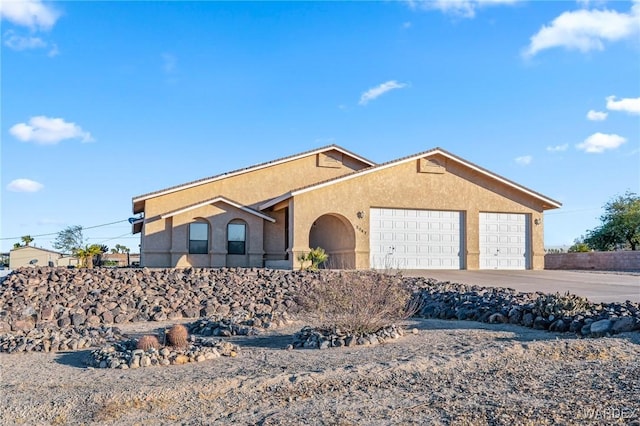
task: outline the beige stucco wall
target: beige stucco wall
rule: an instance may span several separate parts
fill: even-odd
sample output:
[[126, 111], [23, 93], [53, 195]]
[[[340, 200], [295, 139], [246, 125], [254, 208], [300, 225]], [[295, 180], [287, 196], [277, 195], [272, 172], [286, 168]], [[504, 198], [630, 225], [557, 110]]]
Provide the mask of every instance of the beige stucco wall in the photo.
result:
[[[222, 229], [225, 233], [228, 214], [214, 220], [217, 213], [197, 210], [162, 220], [161, 215], [219, 196], [222, 196], [246, 206], [256, 207], [266, 201], [294, 189], [339, 176], [367, 167], [364, 163], [349, 157], [337, 151], [330, 151], [327, 156], [337, 161], [328, 161], [325, 153], [317, 154], [261, 168], [250, 173], [241, 174], [167, 194], [150, 198], [145, 201], [145, 220], [141, 238], [141, 261], [144, 266], [154, 267], [173, 266], [204, 266], [208, 260], [201, 255], [191, 256], [187, 254], [187, 238], [183, 229], [188, 222], [199, 216], [211, 219], [214, 230], [224, 222]], [[253, 247], [249, 262], [250, 266], [261, 266], [263, 255], [281, 259], [285, 250], [283, 237], [278, 236], [284, 225], [267, 223], [265, 232], [269, 241], [263, 246], [261, 241], [263, 237], [262, 219], [255, 216], [241, 216], [248, 221]], [[209, 266], [226, 266], [221, 262], [222, 250], [221, 245], [216, 245], [214, 251], [209, 258]], [[226, 260], [234, 264], [242, 261], [232, 257]], [[220, 241], [221, 234], [214, 234], [214, 241]], [[267, 253], [263, 253], [263, 247], [267, 249]], [[254, 247], [259, 245], [260, 250]]]
[[[464, 222], [464, 268], [479, 269], [479, 212], [526, 213], [530, 232], [530, 264], [533, 269], [544, 269], [542, 212], [544, 207], [540, 199], [442, 156], [431, 156], [436, 163], [413, 160], [383, 168], [300, 194], [264, 212], [277, 221], [273, 224], [256, 215], [221, 202], [200, 207], [162, 219], [161, 215], [219, 196], [254, 207], [294, 189], [350, 173], [365, 165], [355, 160], [329, 163], [329, 167], [317, 154], [302, 158], [146, 200], [144, 229], [141, 239], [142, 265], [152, 267], [175, 266], [219, 267], [224, 266], [262, 266], [265, 260], [283, 260], [287, 254], [292, 267], [298, 267], [297, 256], [318, 245], [333, 252], [333, 260], [344, 267], [369, 268], [369, 208], [374, 207], [460, 211]], [[226, 256], [226, 226], [232, 219], [241, 219], [247, 223], [247, 256]], [[207, 221], [210, 225], [210, 252], [205, 255], [188, 255], [188, 224], [196, 220]], [[288, 212], [288, 234], [285, 230], [285, 212]], [[323, 230], [336, 230], [335, 234], [329, 235]], [[318, 227], [323, 231], [313, 231], [314, 222]], [[541, 225], [533, 225], [537, 218]]]
[[[9, 269], [15, 269], [21, 267], [38, 267], [47, 266], [49, 261], [53, 262], [54, 266], [57, 266], [57, 260], [63, 256], [61, 254], [50, 251], [44, 250], [34, 247], [23, 247], [18, 249], [14, 249], [10, 251]], [[29, 262], [35, 259], [38, 263], [30, 264]]]
[[[465, 225], [465, 243], [466, 256], [465, 263], [467, 269], [479, 269], [479, 212], [503, 212], [528, 214], [530, 222], [542, 218], [542, 204], [537, 199], [489, 178], [485, 175], [466, 168], [458, 163], [441, 157], [439, 161], [445, 168], [437, 173], [420, 173], [419, 161], [411, 161], [359, 176], [295, 196], [294, 237], [293, 245], [294, 257], [294, 267], [298, 266], [296, 260], [297, 254], [309, 250], [309, 234], [314, 221], [326, 214], [339, 214], [350, 222], [355, 232], [355, 266], [360, 269], [369, 268], [369, 207], [421, 209], [464, 211]], [[531, 265], [533, 269], [544, 269], [543, 228], [542, 221], [540, 225], [531, 225]], [[361, 219], [357, 215], [359, 211], [366, 213]]]

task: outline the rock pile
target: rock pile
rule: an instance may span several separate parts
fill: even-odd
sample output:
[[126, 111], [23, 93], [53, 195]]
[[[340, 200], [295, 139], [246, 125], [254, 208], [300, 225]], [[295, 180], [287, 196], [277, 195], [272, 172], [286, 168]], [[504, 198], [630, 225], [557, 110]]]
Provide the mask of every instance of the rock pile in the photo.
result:
[[290, 320], [290, 316], [286, 312], [276, 318], [270, 315], [268, 319], [257, 316], [251, 319], [238, 322], [230, 319], [213, 317], [205, 318], [201, 319], [189, 324], [189, 333], [207, 336], [214, 336], [227, 337], [239, 335], [255, 335], [259, 333], [259, 329], [267, 329], [276, 326], [280, 326], [285, 324]]
[[175, 365], [190, 363], [195, 363], [217, 358], [221, 356], [235, 357], [239, 352], [239, 347], [228, 342], [192, 336], [190, 342], [186, 348], [163, 347], [159, 349], [151, 348], [147, 350], [136, 349], [137, 341], [133, 340], [118, 342], [91, 352], [87, 364], [92, 367], [99, 368], [124, 369], [134, 369], [143, 367]]
[[420, 307], [415, 316], [427, 318], [470, 320], [493, 323], [510, 323], [537, 329], [559, 332], [572, 332], [585, 337], [600, 337], [612, 334], [640, 330], [640, 303], [627, 302], [623, 303], [591, 303], [587, 299], [572, 295], [533, 293], [520, 293], [508, 288], [490, 288], [446, 282], [439, 282], [429, 279], [413, 278], [406, 282], [412, 289]]
[[70, 326], [94, 326], [146, 321], [157, 321], [215, 316], [240, 322], [251, 319], [265, 323], [281, 320], [285, 312], [294, 307], [294, 291], [301, 280], [310, 279], [308, 274], [264, 269], [119, 269], [109, 268], [87, 269], [44, 268], [22, 268], [9, 275], [0, 286], [0, 332], [28, 331], [43, 323], [54, 325], [63, 328]]
[[40, 352], [50, 352], [74, 350], [99, 346], [112, 342], [120, 341], [123, 337], [118, 328], [108, 327], [70, 327], [64, 328], [39, 326], [29, 331], [20, 331], [0, 335], [0, 352], [6, 352], [10, 353], [35, 351]]
[[309, 327], [305, 327], [294, 336], [294, 341], [290, 348], [293, 349], [327, 349], [333, 347], [341, 347], [345, 346], [350, 347], [358, 345], [376, 345], [385, 342], [389, 340], [396, 339], [404, 335], [403, 329], [395, 325], [390, 325], [379, 330], [373, 333], [366, 333], [358, 335], [348, 334], [344, 333], [339, 330], [334, 330], [320, 329]]
[[[289, 271], [262, 269], [111, 269], [73, 269], [41, 267], [19, 269], [7, 277], [0, 285], [0, 352], [43, 351], [59, 351], [86, 348], [123, 339], [115, 325], [129, 322], [173, 320], [184, 318], [202, 318], [189, 325], [191, 333], [203, 336], [228, 336], [254, 334], [258, 329], [281, 325], [297, 313], [300, 308], [295, 301], [297, 290], [319, 279], [330, 280], [331, 271]], [[572, 332], [582, 336], [598, 337], [623, 332], [640, 330], [640, 303], [621, 303], [595, 304], [577, 296], [539, 293], [521, 293], [505, 288], [489, 288], [418, 278], [404, 277], [401, 281], [413, 292], [418, 309], [416, 317], [469, 320], [497, 323], [508, 323], [558, 332]], [[338, 333], [328, 334], [314, 329], [305, 329], [296, 335], [295, 347], [329, 347], [363, 343], [373, 344], [402, 334], [402, 330], [395, 328], [372, 336], [345, 336]]]

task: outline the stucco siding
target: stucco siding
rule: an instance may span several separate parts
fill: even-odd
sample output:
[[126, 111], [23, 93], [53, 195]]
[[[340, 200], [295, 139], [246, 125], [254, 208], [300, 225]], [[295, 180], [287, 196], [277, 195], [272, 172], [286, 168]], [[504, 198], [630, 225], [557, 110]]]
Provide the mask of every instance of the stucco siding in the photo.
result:
[[264, 235], [263, 239], [264, 243], [265, 259], [272, 260], [284, 260], [286, 255], [287, 248], [287, 243], [285, 240], [285, 209], [273, 212], [269, 212], [269, 215], [275, 219], [276, 223], [266, 222], [264, 224]]
[[[15, 269], [26, 266], [39, 267], [46, 266], [52, 261], [54, 266], [57, 266], [57, 260], [63, 255], [47, 250], [40, 249], [36, 247], [22, 247], [20, 248], [11, 250], [9, 256], [9, 269]], [[35, 263], [31, 265], [30, 261], [35, 261]]]
[[[295, 211], [294, 252], [305, 251], [309, 246], [309, 234], [312, 225], [321, 215], [335, 213], [343, 216], [352, 224], [355, 234], [356, 268], [369, 268], [369, 231], [370, 227], [368, 211], [371, 207], [464, 211], [465, 230], [466, 268], [478, 269], [479, 263], [478, 220], [479, 212], [525, 213], [533, 217], [541, 217], [542, 206], [530, 197], [525, 197], [508, 187], [491, 182], [488, 178], [464, 168], [443, 158], [438, 158], [445, 169], [442, 173], [420, 173], [419, 161], [403, 163], [372, 173], [366, 174], [296, 195], [294, 199]], [[543, 235], [543, 225], [532, 228], [532, 268], [541, 270], [544, 266]], [[358, 212], [365, 212], [362, 218], [358, 217]]]
[[[222, 179], [170, 193], [149, 198], [145, 202], [145, 220], [142, 233], [142, 258], [145, 266], [186, 266], [193, 262], [202, 265], [204, 261], [201, 255], [193, 257], [187, 255], [188, 238], [186, 234], [186, 227], [197, 217], [207, 218], [212, 228], [212, 247], [209, 260], [209, 266], [261, 266], [265, 250], [270, 255], [281, 258], [287, 247], [284, 246], [284, 225], [279, 221], [275, 224], [268, 223], [266, 234], [263, 230], [263, 219], [243, 213], [233, 212], [248, 223], [248, 252], [245, 259], [234, 256], [226, 257], [226, 225], [233, 216], [217, 207], [207, 206], [168, 218], [161, 217], [169, 212], [178, 210], [217, 196], [223, 196], [246, 206], [255, 207], [265, 201], [285, 193], [293, 188], [300, 187], [347, 174], [368, 166], [337, 151], [329, 151], [331, 163], [326, 167], [320, 159], [320, 154], [316, 154]], [[172, 254], [169, 258], [162, 254], [168, 251]]]
[[[299, 156], [288, 160], [233, 173], [134, 199], [134, 211], [144, 208], [145, 217], [142, 232], [141, 251], [143, 266], [264, 266], [267, 261], [282, 263], [286, 257], [291, 266], [298, 267], [297, 256], [319, 245], [331, 252], [334, 267], [370, 268], [370, 208], [408, 209], [454, 211], [460, 213], [463, 258], [459, 264], [468, 269], [478, 269], [480, 260], [479, 217], [482, 213], [518, 213], [526, 216], [528, 265], [534, 269], [543, 269], [544, 263], [542, 211], [559, 207], [559, 203], [438, 149], [373, 167], [336, 149]], [[247, 230], [246, 251], [244, 255], [227, 255], [227, 224], [234, 219], [244, 221]], [[209, 223], [209, 249], [207, 254], [189, 255], [189, 224], [195, 221]], [[263, 205], [266, 211], [257, 211]]]

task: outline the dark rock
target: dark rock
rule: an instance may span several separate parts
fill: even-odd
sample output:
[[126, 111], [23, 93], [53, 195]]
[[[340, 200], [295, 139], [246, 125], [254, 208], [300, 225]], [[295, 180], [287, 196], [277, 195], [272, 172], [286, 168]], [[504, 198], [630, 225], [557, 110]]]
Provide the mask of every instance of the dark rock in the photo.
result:
[[616, 320], [613, 325], [611, 329], [612, 332], [615, 333], [630, 332], [636, 330], [638, 326], [638, 322], [635, 318], [631, 317], [621, 317]]
[[532, 313], [525, 313], [523, 316], [522, 322], [526, 327], [530, 327], [533, 326], [534, 320], [535, 319]]
[[500, 313], [493, 313], [489, 318], [489, 323], [506, 323], [508, 322], [508, 318], [507, 318], [503, 315]]
[[182, 315], [186, 318], [195, 318], [199, 317], [200, 312], [199, 309], [191, 307], [190, 308], [186, 308], [182, 310]]
[[608, 319], [604, 319], [592, 323], [590, 328], [590, 332], [592, 336], [599, 337], [604, 336], [611, 331], [613, 325], [613, 321]]
[[550, 324], [549, 329], [549, 331], [556, 332], [565, 332], [569, 330], [569, 324], [568, 324], [564, 321], [562, 319], [558, 319]]
[[549, 328], [550, 322], [546, 319], [540, 316], [537, 316], [534, 321], [533, 326], [534, 329], [545, 330]]

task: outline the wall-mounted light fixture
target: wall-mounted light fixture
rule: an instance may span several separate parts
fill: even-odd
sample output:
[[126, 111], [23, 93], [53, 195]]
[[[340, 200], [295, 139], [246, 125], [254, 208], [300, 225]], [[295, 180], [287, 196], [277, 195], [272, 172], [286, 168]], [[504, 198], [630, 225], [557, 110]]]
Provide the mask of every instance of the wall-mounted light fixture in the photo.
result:
[[535, 218], [537, 219], [534, 219], [534, 224], [536, 225], [540, 225], [542, 222], [543, 221], [539, 218]]
[[359, 219], [360, 219], [364, 218], [365, 214], [363, 211], [358, 211], [357, 214], [356, 214]]

